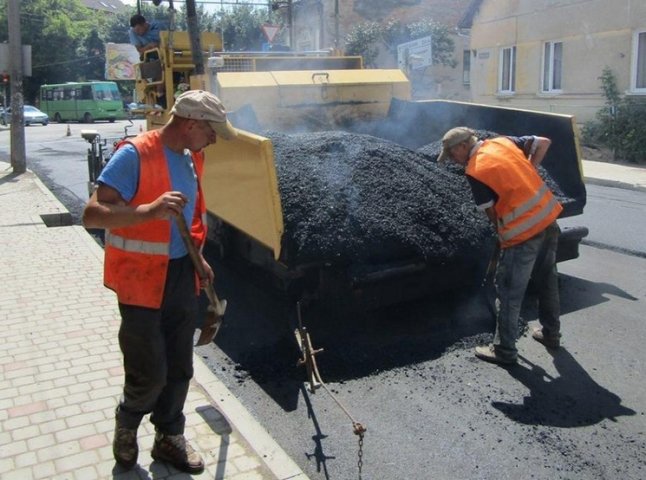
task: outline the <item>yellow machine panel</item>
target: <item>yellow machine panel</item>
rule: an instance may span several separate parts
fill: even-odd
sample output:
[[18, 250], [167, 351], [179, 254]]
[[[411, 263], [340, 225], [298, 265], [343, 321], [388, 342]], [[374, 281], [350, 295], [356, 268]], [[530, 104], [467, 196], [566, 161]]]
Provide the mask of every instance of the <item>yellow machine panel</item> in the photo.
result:
[[251, 54], [236, 53], [232, 54], [228, 53], [223, 53], [219, 55], [223, 60], [223, 64], [218, 71], [225, 72], [277, 71], [290, 70], [309, 70], [313, 71], [335, 69], [363, 69], [363, 61], [361, 56], [336, 56], [322, 55], [306, 56], [296, 53], [278, 56], [272, 55], [255, 56]]
[[228, 110], [236, 111], [245, 105], [252, 105], [258, 122], [262, 128], [295, 128], [301, 125], [310, 129], [329, 129], [348, 121], [371, 120], [386, 117], [392, 99], [410, 100], [411, 94], [410, 84], [404, 73], [399, 70], [383, 70], [284, 71], [239, 73], [235, 72], [218, 73], [216, 91]]
[[[190, 39], [188, 32], [184, 31], [160, 31], [160, 49], [168, 48], [169, 53], [173, 52], [174, 63], [178, 63], [182, 58], [186, 59], [188, 63], [192, 63], [192, 57]], [[212, 32], [200, 32], [200, 41], [201, 47], [204, 52], [215, 51], [222, 51], [222, 41], [219, 33]]]
[[273, 251], [274, 258], [278, 259], [281, 247], [281, 240], [284, 229], [281, 205], [273, 153], [273, 147], [269, 139], [241, 130], [237, 138], [227, 141], [221, 139], [205, 150], [205, 164], [203, 182], [207, 209], [212, 212], [217, 212], [217, 217], [250, 236]]

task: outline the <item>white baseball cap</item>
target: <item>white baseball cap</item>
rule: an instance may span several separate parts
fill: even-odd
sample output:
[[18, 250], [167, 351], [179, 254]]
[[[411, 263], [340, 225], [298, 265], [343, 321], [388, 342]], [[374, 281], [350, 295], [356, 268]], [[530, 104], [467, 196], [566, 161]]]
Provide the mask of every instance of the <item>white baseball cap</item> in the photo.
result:
[[227, 119], [226, 111], [222, 103], [217, 96], [209, 92], [202, 90], [188, 90], [177, 97], [174, 105], [170, 113], [179, 117], [197, 120], [204, 120], [209, 122], [216, 134], [224, 139], [229, 140], [236, 137], [238, 132], [230, 123]]

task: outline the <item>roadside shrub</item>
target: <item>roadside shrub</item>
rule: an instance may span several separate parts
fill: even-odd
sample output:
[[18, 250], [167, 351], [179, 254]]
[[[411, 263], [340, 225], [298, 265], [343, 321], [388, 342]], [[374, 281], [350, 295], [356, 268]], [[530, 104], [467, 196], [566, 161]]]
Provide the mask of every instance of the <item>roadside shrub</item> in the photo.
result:
[[587, 122], [582, 129], [583, 142], [589, 144], [599, 144], [610, 148], [613, 152], [615, 159], [621, 159], [635, 163], [646, 163], [646, 145], [643, 141], [646, 136], [646, 124], [643, 120], [646, 114], [646, 98], [621, 95], [617, 85], [615, 76], [610, 68], [606, 67], [599, 78], [601, 82], [606, 102], [604, 107], [597, 112], [595, 121]]

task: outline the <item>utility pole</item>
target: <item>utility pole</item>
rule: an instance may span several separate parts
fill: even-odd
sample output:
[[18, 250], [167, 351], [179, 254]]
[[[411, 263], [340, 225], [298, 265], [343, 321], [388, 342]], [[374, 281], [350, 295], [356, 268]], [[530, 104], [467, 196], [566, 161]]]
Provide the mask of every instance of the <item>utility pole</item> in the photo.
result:
[[335, 30], [334, 47], [338, 55], [339, 47], [339, 0], [335, 0], [334, 5]]
[[196, 75], [200, 75], [204, 74], [204, 63], [199, 29], [197, 20], [195, 0], [186, 0], [186, 12], [188, 29], [194, 66], [194, 71]]
[[294, 26], [293, 22], [294, 20], [293, 9], [293, 5], [292, 0], [288, 0], [287, 5], [288, 3], [288, 14], [289, 36], [289, 46], [291, 50], [294, 50]]
[[24, 125], [23, 98], [22, 92], [23, 88], [22, 70], [23, 66], [22, 56], [22, 46], [20, 24], [20, 4], [19, 0], [8, 0], [8, 10], [7, 8], [10, 64], [11, 115], [10, 148], [10, 154], [11, 164], [14, 173], [23, 174], [26, 170], [25, 135]]

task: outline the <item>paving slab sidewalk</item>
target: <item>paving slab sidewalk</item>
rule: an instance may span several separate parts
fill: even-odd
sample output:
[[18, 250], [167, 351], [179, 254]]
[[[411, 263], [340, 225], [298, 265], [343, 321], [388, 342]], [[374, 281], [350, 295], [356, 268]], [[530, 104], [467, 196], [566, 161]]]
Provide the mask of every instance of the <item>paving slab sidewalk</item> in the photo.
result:
[[[114, 463], [111, 450], [115, 406], [123, 384], [123, 372], [117, 340], [119, 316], [115, 295], [101, 285], [103, 250], [82, 227], [71, 225], [68, 211], [31, 171], [14, 176], [8, 163], [0, 162], [0, 347], [0, 476], [3, 480], [52, 479], [146, 478], [169, 479], [191, 477], [149, 457], [155, 432], [146, 418], [139, 431], [140, 454], [138, 467], [126, 473]], [[194, 356], [195, 372], [186, 405], [187, 422], [186, 435], [205, 457], [206, 471], [194, 478], [239, 479], [307, 479], [304, 473], [242, 406], [202, 361], [198, 354]]]

